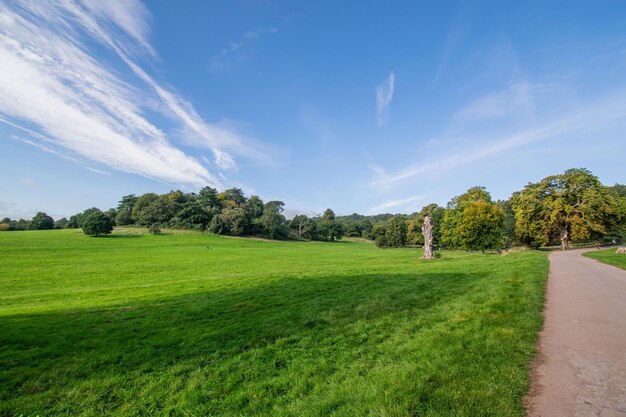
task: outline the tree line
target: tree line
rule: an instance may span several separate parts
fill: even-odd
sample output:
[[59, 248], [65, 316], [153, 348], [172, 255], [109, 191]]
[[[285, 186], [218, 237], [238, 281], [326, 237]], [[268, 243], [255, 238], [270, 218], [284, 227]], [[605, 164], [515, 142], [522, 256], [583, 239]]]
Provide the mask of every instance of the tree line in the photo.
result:
[[431, 218], [433, 229], [433, 243], [436, 247], [473, 250], [499, 249], [519, 245], [534, 248], [559, 244], [565, 250], [571, 242], [619, 242], [626, 238], [626, 185], [605, 186], [589, 171], [582, 168], [566, 170], [563, 174], [549, 176], [536, 183], [529, 183], [521, 190], [516, 192], [507, 200], [493, 201], [488, 191], [483, 187], [472, 187], [464, 193], [451, 199], [445, 208], [434, 204], [427, 205], [418, 212], [410, 215], [398, 215], [373, 226], [370, 236], [379, 247], [398, 247], [424, 244], [421, 230], [426, 215]]
[[346, 236], [373, 240], [380, 247], [422, 246], [424, 241], [421, 231], [426, 215], [430, 217], [433, 230], [433, 243], [436, 247], [475, 250], [499, 249], [516, 245], [535, 247], [558, 244], [566, 248], [570, 241], [609, 240], [623, 240], [626, 236], [626, 185], [604, 186], [588, 169], [568, 169], [562, 174], [547, 177], [536, 183], [530, 183], [507, 200], [493, 201], [489, 192], [483, 187], [472, 187], [464, 193], [451, 199], [445, 208], [432, 203], [409, 215], [381, 214], [367, 217], [356, 213], [346, 216], [336, 216], [332, 209], [328, 209], [321, 215], [311, 217], [301, 214], [288, 221], [283, 215], [284, 203], [276, 200], [265, 202], [257, 195], [246, 197], [241, 189], [233, 188], [220, 192], [210, 187], [204, 187], [197, 193], [185, 193], [179, 190], [160, 195], [153, 193], [123, 196], [116, 207], [103, 211], [94, 207], [72, 216], [55, 221], [45, 213], [38, 213], [30, 220], [13, 220], [6, 218], [0, 222], [0, 230], [37, 230], [57, 228], [83, 228], [86, 233], [94, 235], [110, 233], [113, 226], [134, 226], [150, 228], [151, 232], [158, 233], [161, 227], [206, 231], [217, 234], [238, 236], [247, 235], [279, 239], [296, 239], [334, 241]]

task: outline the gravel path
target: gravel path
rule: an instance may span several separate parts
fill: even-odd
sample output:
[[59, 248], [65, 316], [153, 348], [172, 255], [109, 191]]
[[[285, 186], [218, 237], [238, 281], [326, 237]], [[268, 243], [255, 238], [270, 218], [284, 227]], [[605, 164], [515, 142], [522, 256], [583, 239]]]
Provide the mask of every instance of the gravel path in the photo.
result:
[[552, 253], [550, 257], [550, 271], [546, 299], [544, 328], [540, 334], [537, 355], [533, 365], [532, 387], [526, 401], [528, 416], [555, 417], [578, 416], [626, 417], [626, 271], [579, 255], [586, 250], [576, 250], [564, 252]]

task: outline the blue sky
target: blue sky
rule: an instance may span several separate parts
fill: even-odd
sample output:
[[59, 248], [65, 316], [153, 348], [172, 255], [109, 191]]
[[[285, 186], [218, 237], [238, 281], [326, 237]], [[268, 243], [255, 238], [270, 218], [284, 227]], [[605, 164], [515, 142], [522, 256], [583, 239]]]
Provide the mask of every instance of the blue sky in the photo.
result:
[[573, 167], [587, 167], [606, 184], [626, 183], [626, 2], [367, 2], [193, 1], [179, 2], [122, 0], [0, 1], [0, 7], [0, 217], [28, 217], [41, 210], [60, 218], [93, 206], [105, 209], [114, 206], [122, 195], [178, 189], [194, 191], [207, 184], [221, 189], [239, 187], [266, 200], [282, 199], [290, 212], [320, 213], [329, 206], [339, 213], [412, 212], [433, 201], [442, 205], [471, 186], [484, 185], [499, 200], [528, 183]]

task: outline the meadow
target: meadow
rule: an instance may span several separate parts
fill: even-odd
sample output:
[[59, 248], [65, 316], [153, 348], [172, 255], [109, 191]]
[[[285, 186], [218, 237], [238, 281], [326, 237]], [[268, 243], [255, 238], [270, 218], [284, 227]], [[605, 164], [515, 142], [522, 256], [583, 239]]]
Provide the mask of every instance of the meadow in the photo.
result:
[[523, 416], [523, 398], [529, 385], [529, 368], [541, 319], [548, 265], [547, 254], [530, 251], [497, 256], [445, 251], [440, 259], [420, 262], [421, 253], [414, 249], [383, 250], [364, 242], [276, 242], [230, 238], [199, 233], [169, 233], [157, 236], [126, 230], [101, 238], [85, 237], [80, 230], [0, 232], [0, 416], [162, 416]]
[[611, 249], [596, 251], [592, 251], [583, 253], [583, 255], [600, 261], [626, 270], [626, 254], [617, 254], [615, 248]]

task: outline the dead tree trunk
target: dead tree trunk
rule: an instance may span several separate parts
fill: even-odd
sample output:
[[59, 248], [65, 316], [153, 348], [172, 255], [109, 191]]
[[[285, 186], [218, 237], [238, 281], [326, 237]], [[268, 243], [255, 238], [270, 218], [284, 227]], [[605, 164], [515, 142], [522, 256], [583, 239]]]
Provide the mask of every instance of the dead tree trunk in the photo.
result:
[[562, 250], [564, 251], [568, 249], [569, 249], [568, 236], [568, 232], [566, 227], [565, 226], [562, 230], [561, 235], [561, 242]]
[[432, 245], [433, 239], [433, 234], [431, 221], [429, 216], [425, 216], [424, 223], [422, 227], [422, 231], [424, 239], [424, 253], [422, 259], [433, 259]]

